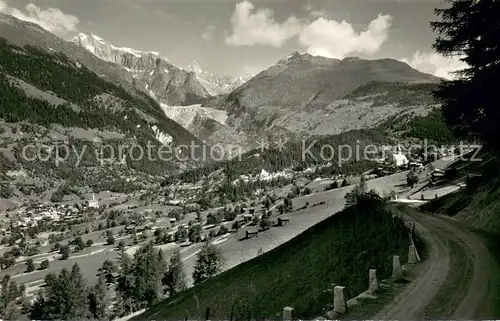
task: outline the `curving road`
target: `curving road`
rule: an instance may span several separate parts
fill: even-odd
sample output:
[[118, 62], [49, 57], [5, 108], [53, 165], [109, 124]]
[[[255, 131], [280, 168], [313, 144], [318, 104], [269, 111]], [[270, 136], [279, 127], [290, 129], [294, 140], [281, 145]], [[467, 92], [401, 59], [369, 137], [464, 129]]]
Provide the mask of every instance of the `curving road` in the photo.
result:
[[476, 318], [489, 318], [494, 317], [489, 309], [493, 273], [500, 271], [497, 263], [480, 238], [469, 231], [458, 222], [447, 217], [421, 213], [414, 209], [406, 208], [404, 215], [408, 221], [413, 221], [423, 237], [430, 246], [429, 257], [417, 267], [417, 275], [410, 284], [376, 315], [373, 319], [390, 319], [394, 320], [403, 319], [412, 320], [445, 319], [453, 319], [470, 320]]

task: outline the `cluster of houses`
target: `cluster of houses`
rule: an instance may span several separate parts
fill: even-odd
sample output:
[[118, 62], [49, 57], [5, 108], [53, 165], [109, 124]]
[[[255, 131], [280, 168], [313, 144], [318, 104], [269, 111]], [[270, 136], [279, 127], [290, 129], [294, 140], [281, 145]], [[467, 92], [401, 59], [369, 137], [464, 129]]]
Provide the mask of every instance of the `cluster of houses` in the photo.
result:
[[[418, 158], [413, 155], [407, 155], [410, 153], [403, 153], [402, 149], [399, 144], [395, 150], [388, 148], [384, 150], [384, 157], [378, 160], [379, 163], [382, 163], [400, 168], [402, 167], [419, 168], [423, 167], [422, 163], [425, 162], [425, 159], [421, 159], [417, 161], [411, 161], [407, 158], [409, 157], [413, 159]], [[456, 147], [451, 146], [434, 151], [434, 155], [435, 159], [438, 159], [447, 156], [451, 155], [456, 154]], [[463, 150], [468, 152], [468, 149]]]
[[[76, 222], [83, 219], [83, 211], [88, 208], [99, 208], [99, 201], [93, 196], [92, 200], [78, 204], [41, 203], [37, 204], [31, 204], [19, 209], [12, 213], [10, 225], [11, 228], [19, 228], [22, 230], [35, 227], [43, 221], [50, 221], [50, 226], [56, 228], [63, 223], [67, 224], [72, 222]], [[0, 235], [6, 236], [10, 235], [10, 229], [4, 228], [0, 230]]]

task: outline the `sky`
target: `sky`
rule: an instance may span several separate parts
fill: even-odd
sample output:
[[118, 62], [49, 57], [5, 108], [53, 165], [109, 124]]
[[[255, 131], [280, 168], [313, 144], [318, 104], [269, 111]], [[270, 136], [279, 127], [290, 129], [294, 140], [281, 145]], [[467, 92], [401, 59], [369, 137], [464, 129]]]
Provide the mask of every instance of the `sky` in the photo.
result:
[[147, 51], [156, 51], [176, 65], [185, 68], [195, 60], [204, 70], [220, 75], [240, 76], [246, 73], [255, 73], [267, 68], [294, 51], [333, 58], [340, 58], [356, 56], [368, 59], [393, 58], [405, 61], [416, 69], [442, 77], [451, 78], [450, 72], [465, 67], [457, 58], [446, 58], [435, 53], [431, 47], [436, 37], [428, 22], [435, 19], [433, 8], [446, 6], [443, 0], [211, 0], [0, 0], [0, 11], [38, 24], [61, 37], [69, 40], [80, 32], [97, 35], [113, 45]]

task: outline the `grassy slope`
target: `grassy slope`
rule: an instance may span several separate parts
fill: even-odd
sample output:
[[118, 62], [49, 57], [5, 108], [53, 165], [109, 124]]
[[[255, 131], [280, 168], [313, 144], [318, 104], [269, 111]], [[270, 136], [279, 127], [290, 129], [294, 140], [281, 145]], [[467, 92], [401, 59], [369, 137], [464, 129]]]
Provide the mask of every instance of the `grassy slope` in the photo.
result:
[[[331, 303], [332, 295], [329, 290], [332, 283], [346, 285], [350, 296], [354, 296], [365, 290], [368, 285], [368, 268], [376, 268], [380, 279], [389, 277], [392, 267], [392, 256], [397, 253], [403, 258], [407, 255], [408, 241], [408, 231], [404, 226], [394, 223], [391, 213], [378, 201], [369, 200], [355, 208], [347, 209], [311, 228], [290, 241], [273, 250], [223, 273], [217, 277], [158, 304], [136, 319], [181, 318], [203, 316], [209, 306], [211, 317], [217, 319], [228, 319], [234, 304], [233, 319], [244, 318], [276, 318], [285, 306], [293, 306], [295, 317], [312, 318], [321, 315], [323, 309]], [[197, 309], [195, 295], [200, 302]]]

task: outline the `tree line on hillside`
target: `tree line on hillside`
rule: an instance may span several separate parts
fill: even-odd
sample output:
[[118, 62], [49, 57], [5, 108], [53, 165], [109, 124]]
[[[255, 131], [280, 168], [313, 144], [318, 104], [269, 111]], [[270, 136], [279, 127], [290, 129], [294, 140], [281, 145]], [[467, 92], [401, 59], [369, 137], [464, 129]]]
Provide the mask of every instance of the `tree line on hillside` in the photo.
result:
[[[354, 130], [331, 136], [310, 138], [303, 142], [288, 142], [282, 150], [271, 148], [262, 151], [256, 149], [246, 153], [240, 157], [211, 164], [195, 169], [184, 172], [176, 176], [169, 177], [165, 180], [164, 185], [179, 181], [194, 183], [218, 170], [222, 170], [229, 181], [237, 180], [242, 175], [257, 175], [263, 168], [269, 172], [277, 172], [287, 169], [299, 170], [319, 165], [332, 164], [332, 172], [347, 174], [360, 172], [369, 168], [373, 163], [360, 157], [356, 159], [354, 152], [358, 145], [361, 152], [367, 144], [381, 145], [388, 143], [388, 139], [383, 131], [378, 129], [366, 129], [364, 130]], [[351, 156], [347, 147], [343, 148], [340, 146], [351, 146]], [[338, 162], [340, 158], [346, 160], [339, 166]], [[333, 149], [333, 155], [331, 150], [330, 145]]]
[[75, 103], [85, 108], [99, 107], [99, 102], [94, 98], [103, 93], [109, 93], [124, 100], [126, 109], [137, 108], [155, 117], [160, 121], [157, 125], [161, 130], [177, 132], [181, 130], [180, 126], [166, 117], [157, 103], [145, 94], [140, 94], [140, 97], [135, 97], [129, 93], [122, 87], [107, 81], [97, 75], [82, 65], [78, 66], [62, 53], [47, 52], [31, 46], [19, 47], [9, 43], [4, 39], [0, 37], [0, 54], [3, 58], [0, 64], [4, 72], [46, 91], [52, 92], [66, 101]]
[[360, 86], [350, 93], [343, 97], [343, 99], [361, 99], [365, 98], [369, 101], [373, 101], [372, 107], [391, 104], [395, 104], [398, 106], [426, 106], [438, 103], [432, 95], [432, 90], [436, 89], [437, 85], [432, 83], [420, 83], [392, 82], [374, 81]]
[[402, 133], [402, 136], [406, 138], [416, 138], [422, 140], [426, 140], [433, 143], [442, 144], [448, 144], [455, 143], [457, 139], [446, 125], [441, 109], [435, 108], [426, 116], [413, 117], [410, 115], [406, 115], [392, 119], [386, 122], [383, 126], [396, 133]]

